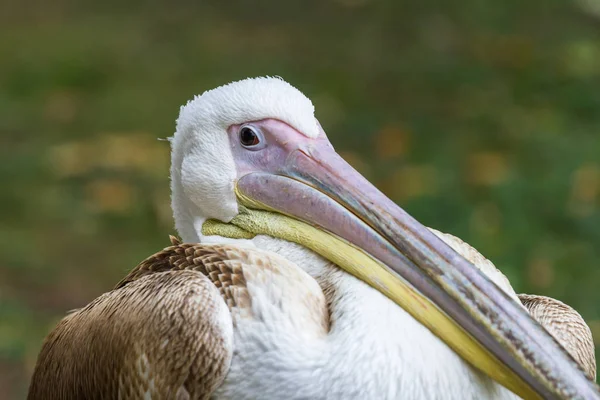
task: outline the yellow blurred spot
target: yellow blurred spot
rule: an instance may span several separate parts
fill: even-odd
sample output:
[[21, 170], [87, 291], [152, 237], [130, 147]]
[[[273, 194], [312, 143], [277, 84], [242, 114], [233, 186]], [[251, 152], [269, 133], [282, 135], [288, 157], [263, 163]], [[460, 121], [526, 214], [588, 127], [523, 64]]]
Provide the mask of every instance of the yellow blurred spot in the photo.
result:
[[92, 152], [90, 147], [84, 143], [78, 142], [68, 142], [53, 147], [49, 149], [48, 156], [49, 165], [58, 177], [64, 177], [82, 175], [86, 173], [92, 168], [94, 155]]
[[539, 256], [531, 261], [528, 266], [528, 278], [531, 284], [541, 288], [545, 288], [549, 287], [553, 284], [555, 277], [554, 268], [552, 263], [549, 259]]
[[155, 176], [165, 176], [168, 170], [170, 149], [168, 144], [157, 140], [153, 135], [140, 132], [134, 132], [125, 134], [114, 134], [106, 133], [92, 140], [77, 142], [68, 142], [52, 147], [48, 153], [48, 159], [51, 167], [59, 177], [79, 176], [87, 173], [95, 169], [132, 170]]
[[600, 166], [593, 164], [588, 164], [582, 166], [573, 173], [571, 180], [572, 184], [571, 189], [571, 194], [568, 209], [572, 214], [580, 217], [584, 217], [588, 216], [594, 212], [597, 206], [597, 200], [600, 199]]
[[436, 169], [430, 165], [425, 165], [421, 166], [407, 166], [395, 171], [386, 184], [386, 191], [394, 198], [398, 200], [406, 200], [412, 198], [435, 193], [437, 189], [436, 174]]
[[468, 165], [467, 178], [470, 183], [479, 185], [492, 186], [500, 184], [506, 181], [509, 175], [509, 167], [506, 159], [503, 154], [494, 152], [480, 152], [470, 156], [468, 160]]
[[122, 213], [128, 211], [133, 206], [135, 198], [135, 192], [133, 188], [120, 180], [112, 179], [101, 179], [89, 183], [86, 187], [86, 192], [89, 204], [96, 210], [104, 212], [113, 212]]
[[148, 172], [164, 174], [168, 168], [169, 162], [169, 146], [165, 143], [160, 141], [145, 133], [139, 132], [125, 135], [110, 134], [102, 135], [97, 145], [103, 154], [97, 161], [98, 165], [116, 169], [134, 169]]
[[384, 159], [394, 158], [406, 153], [408, 150], [410, 137], [409, 132], [394, 126], [389, 126], [383, 128], [375, 137], [375, 147], [378, 156]]

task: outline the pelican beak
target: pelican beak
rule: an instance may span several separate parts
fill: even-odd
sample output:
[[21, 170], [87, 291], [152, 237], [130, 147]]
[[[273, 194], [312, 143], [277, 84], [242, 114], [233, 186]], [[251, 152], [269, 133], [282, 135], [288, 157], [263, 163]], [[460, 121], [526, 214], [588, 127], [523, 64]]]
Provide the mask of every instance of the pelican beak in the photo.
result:
[[[265, 233], [301, 243], [316, 251], [385, 294], [400, 305], [471, 364], [523, 398], [565, 399], [570, 398], [600, 398], [596, 385], [586, 378], [574, 361], [550, 335], [515, 301], [476, 268], [384, 195], [340, 157], [325, 138], [290, 151], [282, 165], [269, 172], [252, 172], [238, 179], [236, 190], [240, 202], [251, 210], [269, 210], [270, 219], [261, 227], [254, 221], [244, 223], [242, 217], [231, 222], [256, 234]], [[282, 213], [288, 221], [281, 223]]]

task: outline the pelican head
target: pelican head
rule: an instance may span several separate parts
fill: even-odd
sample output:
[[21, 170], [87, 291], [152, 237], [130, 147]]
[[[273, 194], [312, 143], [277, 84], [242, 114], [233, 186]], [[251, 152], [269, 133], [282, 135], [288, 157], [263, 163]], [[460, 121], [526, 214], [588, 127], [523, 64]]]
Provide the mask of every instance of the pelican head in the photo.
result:
[[[476, 268], [380, 192], [337, 154], [315, 116], [313, 103], [298, 90], [279, 78], [257, 78], [239, 81], [206, 92], [182, 106], [172, 144], [172, 203], [177, 230], [186, 242], [201, 242], [216, 231], [225, 236], [241, 238], [259, 234], [266, 234], [302, 244], [327, 258], [388, 296], [444, 341], [471, 364], [521, 396], [527, 398], [596, 398], [597, 393], [593, 383], [587, 379], [573, 360], [540, 325], [535, 322], [522, 307]], [[226, 230], [224, 223], [236, 229]]]
[[[286, 140], [315, 139], [323, 132], [315, 117], [313, 103], [297, 89], [281, 79], [275, 78], [255, 78], [231, 83], [206, 92], [181, 107], [175, 134], [172, 140], [172, 155], [171, 174], [172, 204], [177, 230], [185, 240], [198, 241], [203, 237], [202, 224], [210, 217], [227, 223], [239, 213], [239, 205], [235, 190], [237, 180], [252, 171], [259, 172], [266, 161], [277, 162], [265, 158], [280, 155], [285, 134], [294, 135]], [[245, 136], [255, 134], [260, 143], [255, 145], [243, 143], [240, 136], [243, 129]]]

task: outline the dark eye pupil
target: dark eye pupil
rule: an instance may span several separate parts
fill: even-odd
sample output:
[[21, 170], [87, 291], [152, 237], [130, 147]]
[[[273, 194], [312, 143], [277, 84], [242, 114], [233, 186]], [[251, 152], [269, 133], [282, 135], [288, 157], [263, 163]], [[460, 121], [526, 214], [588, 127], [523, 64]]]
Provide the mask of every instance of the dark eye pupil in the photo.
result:
[[259, 139], [256, 133], [251, 129], [247, 127], [243, 127], [240, 133], [240, 137], [241, 143], [245, 146], [253, 146], [258, 144], [259, 143]]

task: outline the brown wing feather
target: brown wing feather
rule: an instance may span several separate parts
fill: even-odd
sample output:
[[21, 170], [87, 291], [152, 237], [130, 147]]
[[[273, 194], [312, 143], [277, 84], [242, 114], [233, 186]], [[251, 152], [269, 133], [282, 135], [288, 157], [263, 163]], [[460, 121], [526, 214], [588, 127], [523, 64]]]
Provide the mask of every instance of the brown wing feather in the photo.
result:
[[558, 300], [549, 297], [524, 294], [519, 294], [518, 296], [522, 303], [528, 310], [534, 319], [536, 319], [567, 351], [582, 368], [586, 374], [593, 380], [595, 380], [596, 374], [596, 362], [594, 352], [594, 344], [591, 332], [589, 328], [579, 313], [569, 306]]
[[143, 398], [148, 394], [155, 398], [208, 398], [225, 377], [232, 355], [232, 325], [231, 316], [219, 290], [203, 271], [177, 268], [183, 264], [179, 246], [173, 246], [146, 260], [112, 291], [101, 296], [85, 307], [65, 317], [46, 339], [39, 356], [30, 387], [29, 399], [90, 399]]

